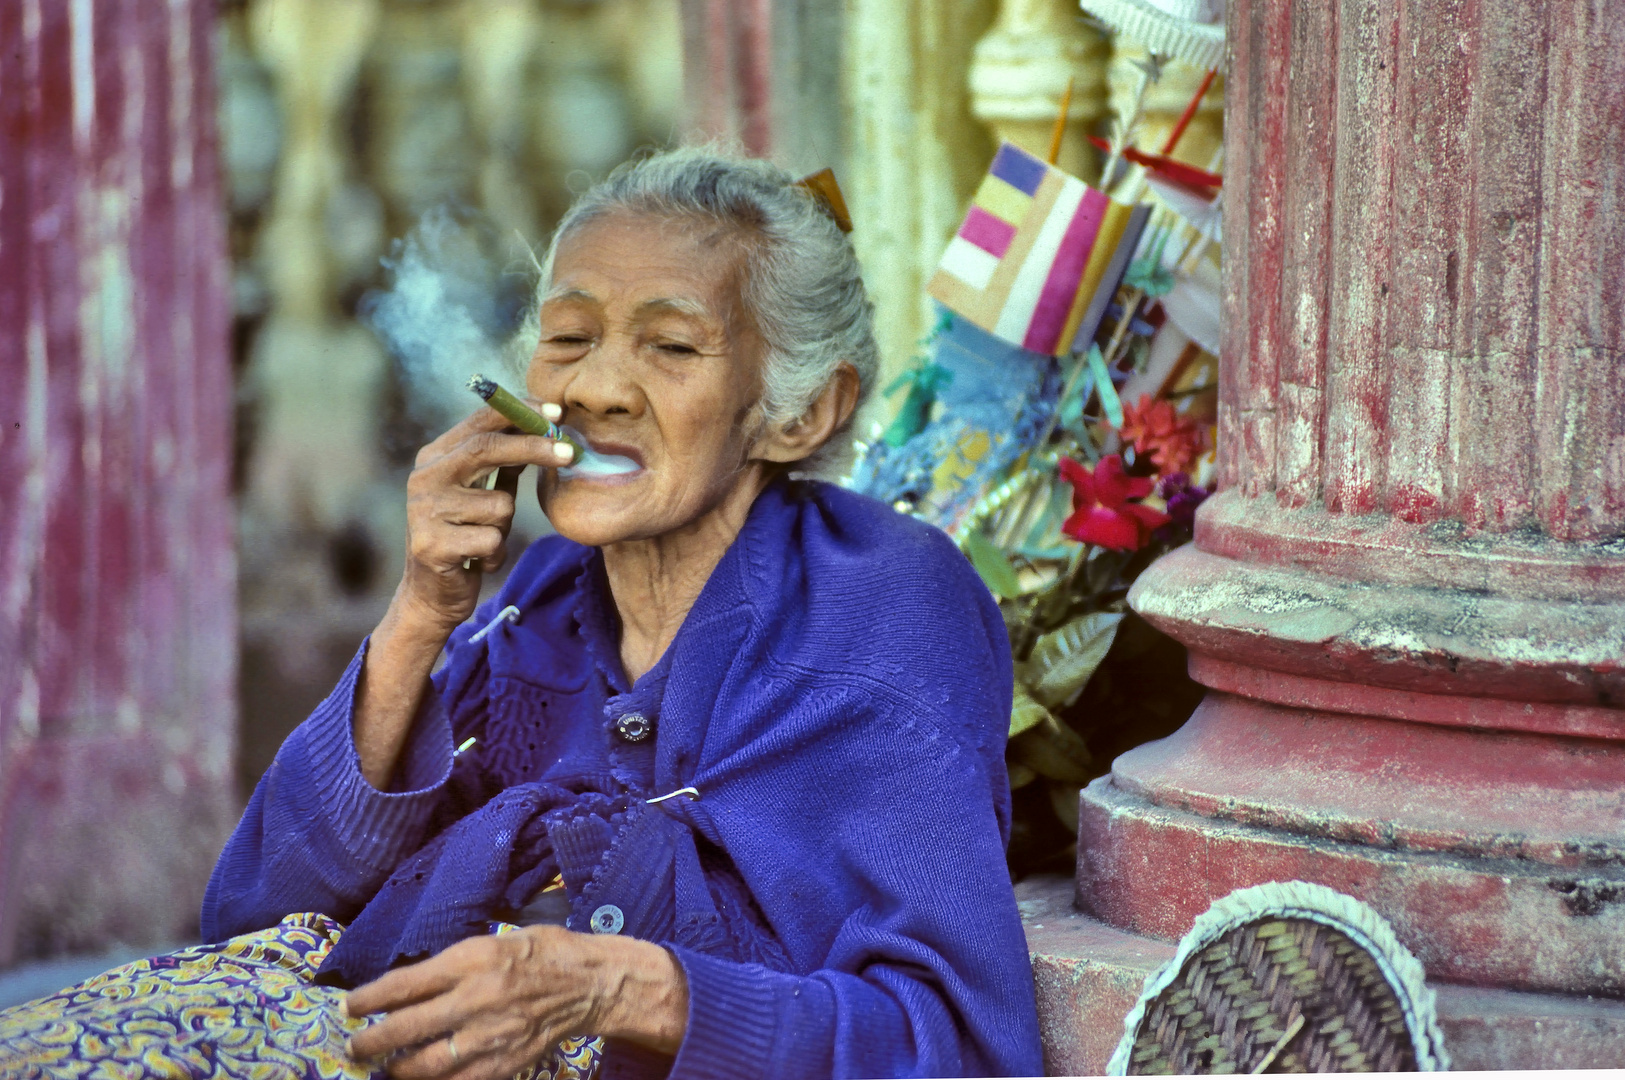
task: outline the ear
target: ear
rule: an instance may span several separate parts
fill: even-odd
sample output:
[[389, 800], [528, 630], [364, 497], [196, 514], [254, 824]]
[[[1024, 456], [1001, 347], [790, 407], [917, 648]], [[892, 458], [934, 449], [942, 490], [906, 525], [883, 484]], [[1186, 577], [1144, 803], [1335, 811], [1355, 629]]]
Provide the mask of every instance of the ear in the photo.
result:
[[767, 426], [758, 436], [749, 453], [750, 459], [791, 464], [809, 457], [833, 437], [848, 421], [856, 406], [860, 385], [859, 375], [853, 366], [844, 362], [839, 365], [830, 381], [801, 417], [786, 424]]

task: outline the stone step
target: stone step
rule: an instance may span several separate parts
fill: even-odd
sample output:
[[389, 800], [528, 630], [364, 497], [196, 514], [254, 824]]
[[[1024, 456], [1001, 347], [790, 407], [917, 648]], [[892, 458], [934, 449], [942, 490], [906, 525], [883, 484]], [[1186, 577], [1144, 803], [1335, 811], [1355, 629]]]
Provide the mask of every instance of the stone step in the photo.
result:
[[[1078, 910], [1074, 903], [1074, 881], [1058, 875], [1025, 879], [1016, 888], [1033, 967], [1047, 1076], [1099, 1076], [1123, 1033], [1123, 1020], [1136, 1001], [1147, 978], [1174, 955], [1174, 943], [1116, 929]], [[1431, 981], [1453, 1070], [1560, 1069], [1615, 1069], [1625, 1057], [1625, 1000], [1485, 988]]]
[[[1625, 996], [1625, 866], [1563, 868], [1529, 859], [1476, 857], [1439, 851], [1415, 851], [1340, 841], [1291, 829], [1268, 828], [1156, 804], [1139, 793], [1122, 789], [1110, 775], [1093, 782], [1080, 797], [1078, 900], [1084, 910], [1116, 927], [1175, 941], [1214, 900], [1239, 888], [1271, 881], [1303, 880], [1323, 884], [1364, 901], [1385, 917], [1431, 975], [1450, 982], [1530, 991]], [[1143, 748], [1120, 757], [1121, 767]]]
[[1112, 785], [1159, 805], [1263, 827], [1388, 849], [1513, 859], [1579, 871], [1625, 865], [1625, 746], [1578, 738], [1502, 731], [1482, 731], [1281, 706], [1217, 692], [1208, 694], [1187, 723], [1171, 736], [1133, 749], [1112, 763]]

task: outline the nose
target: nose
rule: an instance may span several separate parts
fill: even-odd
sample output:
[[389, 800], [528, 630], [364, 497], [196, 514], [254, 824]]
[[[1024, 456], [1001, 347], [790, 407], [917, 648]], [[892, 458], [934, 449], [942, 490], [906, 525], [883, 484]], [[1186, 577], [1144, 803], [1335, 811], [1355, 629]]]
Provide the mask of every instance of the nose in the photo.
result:
[[644, 408], [645, 399], [637, 379], [634, 345], [612, 334], [600, 341], [583, 356], [569, 365], [558, 399], [568, 413], [576, 411], [597, 416], [640, 416]]

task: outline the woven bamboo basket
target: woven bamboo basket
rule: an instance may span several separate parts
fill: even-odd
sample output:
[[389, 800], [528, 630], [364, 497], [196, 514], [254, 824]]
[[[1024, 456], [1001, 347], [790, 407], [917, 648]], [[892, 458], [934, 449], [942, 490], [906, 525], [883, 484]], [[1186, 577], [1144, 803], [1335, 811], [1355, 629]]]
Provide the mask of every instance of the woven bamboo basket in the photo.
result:
[[1449, 1068], [1434, 1013], [1433, 995], [1424, 982], [1421, 966], [1374, 911], [1350, 897], [1309, 883], [1289, 882], [1254, 887], [1224, 898], [1198, 920], [1170, 963], [1152, 977], [1125, 1025], [1125, 1033], [1109, 1071], [1115, 1075], [1431, 1071]]

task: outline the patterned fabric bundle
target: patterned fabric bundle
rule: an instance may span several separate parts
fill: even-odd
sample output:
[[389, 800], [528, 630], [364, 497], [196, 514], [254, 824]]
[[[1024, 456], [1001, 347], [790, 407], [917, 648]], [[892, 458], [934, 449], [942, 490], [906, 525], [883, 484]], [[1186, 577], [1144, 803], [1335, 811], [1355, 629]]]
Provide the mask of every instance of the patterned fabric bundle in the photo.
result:
[[[338, 1008], [345, 992], [314, 983], [315, 972], [343, 933], [342, 925], [322, 914], [304, 913], [287, 916], [277, 927], [128, 964], [47, 997], [0, 1012], [0, 1075], [9, 1079], [150, 1076], [223, 1080], [256, 1077], [278, 1080], [365, 1080], [385, 1073], [349, 1058], [345, 1044], [367, 1021], [346, 1017]], [[548, 1060], [525, 1070], [515, 1080], [588, 1080], [595, 1075], [602, 1050], [601, 1039], [565, 1039]]]
[[1088, 345], [1140, 238], [1150, 207], [1119, 204], [1098, 190], [1006, 142], [999, 149], [956, 236], [950, 242], [927, 291], [947, 307], [1005, 341], [1036, 352], [1060, 355]]
[[933, 393], [942, 413], [898, 447], [881, 442], [869, 448], [855, 469], [848, 487], [888, 503], [908, 499], [921, 519], [951, 531], [985, 487], [1024, 454], [1051, 419], [1061, 386], [1059, 368], [1054, 358], [1019, 348], [992, 336], [964, 318], [947, 313], [930, 343], [931, 371], [940, 372], [940, 388]]

